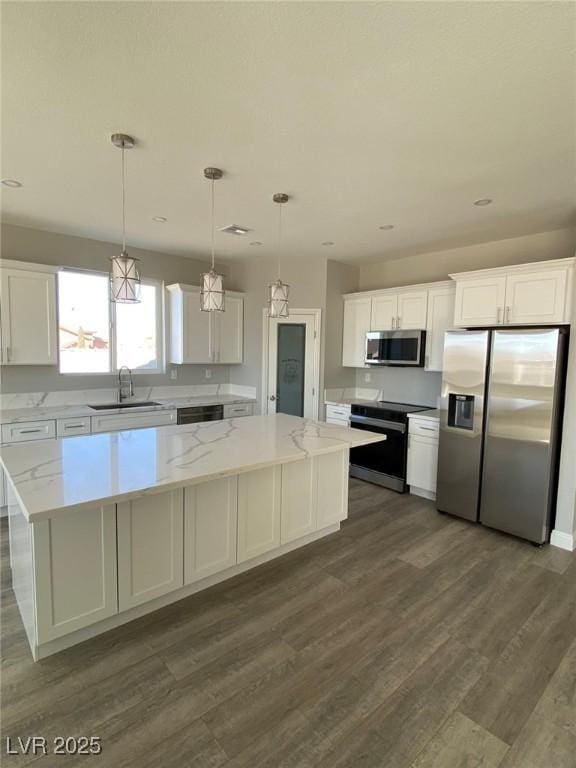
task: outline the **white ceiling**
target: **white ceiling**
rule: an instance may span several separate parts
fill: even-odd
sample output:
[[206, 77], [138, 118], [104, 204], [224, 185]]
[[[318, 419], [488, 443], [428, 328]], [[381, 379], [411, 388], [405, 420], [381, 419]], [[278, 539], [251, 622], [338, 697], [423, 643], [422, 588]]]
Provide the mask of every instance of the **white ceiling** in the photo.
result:
[[[277, 208], [270, 199], [278, 190], [294, 196], [284, 209], [286, 254], [369, 262], [562, 227], [574, 222], [575, 128], [575, 4], [560, 2], [145, 2], [3, 2], [3, 177], [21, 180], [22, 189], [3, 189], [4, 219], [11, 223], [117, 242], [120, 235], [119, 206], [120, 154], [108, 141], [112, 131], [132, 132], [140, 144], [128, 154], [128, 238], [134, 246], [189, 256], [205, 255], [209, 244], [209, 188], [201, 173], [206, 165], [220, 166], [227, 173], [216, 189], [217, 225], [242, 224], [254, 230], [245, 237], [217, 235], [219, 255], [228, 258], [258, 255], [274, 248]], [[474, 207], [474, 199], [494, 198], [492, 206]], [[169, 218], [164, 225], [151, 220], [156, 214]], [[263, 241], [263, 249], [249, 246], [252, 240]], [[395, 229], [382, 232], [378, 226], [391, 223]]]

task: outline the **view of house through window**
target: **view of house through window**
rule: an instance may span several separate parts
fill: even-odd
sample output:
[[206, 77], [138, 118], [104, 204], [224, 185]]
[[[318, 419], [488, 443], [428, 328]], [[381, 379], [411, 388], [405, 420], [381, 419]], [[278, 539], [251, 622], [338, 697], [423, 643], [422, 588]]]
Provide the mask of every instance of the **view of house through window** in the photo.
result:
[[60, 373], [111, 373], [125, 365], [135, 370], [160, 371], [162, 367], [161, 313], [163, 308], [159, 284], [142, 284], [142, 301], [137, 304], [115, 304], [110, 301], [109, 279], [107, 275], [87, 272], [61, 271], [58, 276], [59, 297], [58, 302]]

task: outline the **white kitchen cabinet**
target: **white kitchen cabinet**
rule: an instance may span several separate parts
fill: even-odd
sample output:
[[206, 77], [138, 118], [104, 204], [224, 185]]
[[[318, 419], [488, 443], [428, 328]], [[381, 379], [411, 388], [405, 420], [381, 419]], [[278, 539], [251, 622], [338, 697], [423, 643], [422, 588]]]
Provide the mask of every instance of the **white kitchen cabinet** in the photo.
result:
[[56, 283], [55, 274], [50, 272], [36, 272], [25, 269], [12, 269], [2, 268], [0, 272], [1, 289], [0, 293], [1, 301], [1, 351], [0, 362], [4, 365], [56, 365], [58, 361], [57, 344], [56, 300]]
[[123, 611], [171, 592], [183, 586], [183, 488], [173, 491], [148, 495], [117, 505], [118, 567], [118, 586], [119, 610]]
[[519, 272], [508, 276], [506, 282], [506, 304], [504, 318], [504, 322], [508, 324], [541, 324], [562, 323], [567, 321], [565, 311], [567, 295], [568, 269], [555, 269], [530, 272]]
[[314, 470], [316, 478], [316, 525], [318, 529], [337, 523], [347, 518], [348, 500], [349, 450], [344, 450], [318, 456], [313, 458]]
[[398, 303], [397, 312], [397, 320], [396, 327], [400, 329], [426, 329], [427, 312], [428, 290], [412, 290], [399, 293], [397, 299]]
[[371, 313], [370, 330], [375, 331], [392, 330], [396, 327], [398, 312], [398, 298], [396, 294], [383, 294], [383, 295], [372, 296]]
[[455, 287], [453, 283], [429, 289], [428, 294], [426, 329], [426, 344], [425, 369], [429, 371], [442, 371], [443, 363], [444, 337], [446, 330], [453, 328], [455, 295]]
[[326, 423], [335, 424], [341, 426], [349, 426], [349, 422], [351, 411], [351, 406], [348, 404], [337, 405], [333, 404], [326, 404]]
[[409, 435], [407, 465], [407, 482], [410, 487], [410, 493], [431, 499], [435, 499], [437, 476], [439, 422], [436, 420], [420, 419], [409, 417]]
[[6, 444], [31, 441], [54, 438], [56, 435], [56, 426], [54, 420], [38, 420], [40, 421], [20, 422], [2, 425], [2, 443]]
[[91, 431], [91, 427], [90, 416], [84, 417], [75, 417], [59, 419], [56, 422], [56, 429], [57, 437], [66, 437], [85, 434], [89, 434]]
[[477, 277], [472, 279], [458, 280], [456, 284], [454, 325], [463, 327], [484, 326], [494, 326], [503, 322], [505, 305], [506, 283], [506, 276], [495, 275], [490, 277]]
[[134, 413], [134, 412], [127, 413], [100, 415], [91, 417], [91, 433], [109, 432], [150, 427], [164, 426], [177, 423], [177, 412], [175, 408], [168, 410], [164, 410]]
[[482, 326], [566, 324], [571, 323], [571, 288], [573, 279], [575, 258], [557, 260], [455, 274], [450, 276], [456, 283], [456, 293], [454, 325], [463, 327]]
[[177, 364], [233, 364], [241, 363], [243, 359], [243, 295], [235, 292], [226, 292], [224, 312], [203, 312], [200, 308], [200, 287], [173, 283], [168, 286], [170, 322], [170, 362]]
[[237, 561], [241, 563], [270, 551], [280, 546], [281, 466], [275, 466], [241, 474], [238, 478], [238, 538]]
[[343, 346], [342, 365], [349, 367], [365, 367], [366, 334], [371, 328], [371, 316], [372, 300], [370, 296], [365, 298], [357, 298], [345, 299], [344, 304], [343, 333]]
[[281, 507], [281, 544], [298, 539], [316, 530], [316, 498], [317, 476], [313, 470], [313, 459], [304, 459], [300, 461], [288, 463], [282, 466]]
[[237, 512], [238, 480], [236, 476], [207, 482], [186, 488], [184, 492], [184, 583], [189, 584], [226, 569], [237, 563]]
[[221, 313], [214, 313], [216, 330], [214, 352], [214, 362], [222, 364], [238, 364], [243, 362], [243, 321], [244, 303], [243, 299], [232, 295], [227, 291], [225, 299], [225, 311]]
[[2, 467], [0, 467], [0, 509], [5, 507], [8, 503], [7, 498], [7, 493], [5, 476], [4, 471]]
[[223, 406], [223, 416], [225, 419], [232, 418], [236, 418], [246, 416], [253, 416], [253, 403], [236, 403], [234, 404], [228, 404]]
[[98, 508], [72, 512], [35, 524], [32, 529], [34, 555], [34, 580], [36, 587], [36, 604], [38, 643], [47, 642], [110, 617], [118, 612], [116, 553], [116, 505], [107, 505]]

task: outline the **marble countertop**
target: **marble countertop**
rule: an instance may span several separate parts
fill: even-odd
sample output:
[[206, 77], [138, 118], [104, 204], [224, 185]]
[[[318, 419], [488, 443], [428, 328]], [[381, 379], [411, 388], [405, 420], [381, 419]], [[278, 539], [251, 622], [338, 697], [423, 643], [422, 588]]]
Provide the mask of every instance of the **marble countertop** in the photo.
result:
[[215, 394], [176, 398], [148, 398], [159, 404], [155, 406], [132, 407], [127, 409], [113, 407], [104, 410], [100, 408], [96, 410], [85, 404], [71, 405], [62, 405], [3, 409], [0, 414], [0, 423], [5, 424], [66, 418], [73, 418], [102, 415], [109, 415], [125, 413], [157, 411], [196, 406], [245, 403], [255, 403], [256, 399], [235, 395]]
[[440, 415], [440, 411], [437, 409], [431, 409], [429, 410], [416, 412], [408, 414], [408, 418], [413, 418], [429, 420], [434, 421], [439, 421]]
[[34, 522], [67, 512], [134, 498], [144, 494], [164, 491], [338, 450], [383, 441], [383, 435], [281, 414], [269, 416], [255, 416], [211, 422], [104, 433], [1, 446], [0, 458], [13, 490], [28, 520]]

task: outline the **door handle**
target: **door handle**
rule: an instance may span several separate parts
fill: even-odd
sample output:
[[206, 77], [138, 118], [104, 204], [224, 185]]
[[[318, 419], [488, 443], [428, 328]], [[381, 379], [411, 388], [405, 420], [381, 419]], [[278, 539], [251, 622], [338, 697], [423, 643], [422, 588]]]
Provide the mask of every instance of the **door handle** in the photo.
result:
[[401, 317], [399, 316], [397, 316], [397, 321], [396, 328], [399, 329], [400, 329], [401, 325]]
[[269, 399], [270, 401], [274, 401], [276, 400], [276, 396], [274, 395], [270, 395]]
[[393, 317], [392, 320], [392, 328], [393, 330], [396, 329], [396, 318]]
[[507, 306], [506, 309], [506, 323], [509, 323], [510, 321], [510, 306]]
[[503, 308], [499, 307], [497, 309], [497, 321], [496, 321], [498, 325], [502, 323], [502, 309]]

